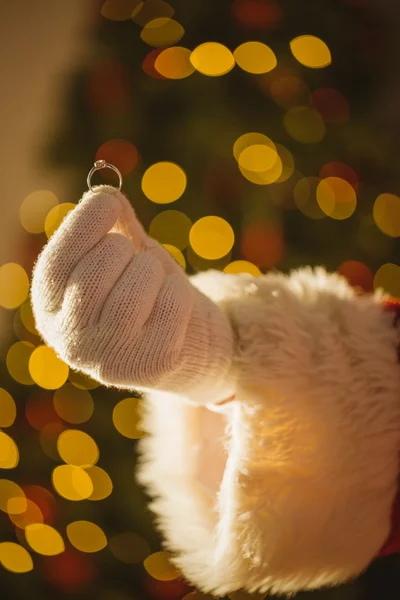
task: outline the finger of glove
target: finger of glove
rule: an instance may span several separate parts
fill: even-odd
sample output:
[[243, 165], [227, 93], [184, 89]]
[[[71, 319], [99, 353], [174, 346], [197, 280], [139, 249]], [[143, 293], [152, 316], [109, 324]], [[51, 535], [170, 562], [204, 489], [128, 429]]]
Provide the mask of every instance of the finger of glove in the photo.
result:
[[110, 293], [134, 255], [134, 250], [131, 242], [128, 238], [116, 233], [108, 233], [97, 245], [80, 260], [73, 270], [67, 282], [64, 300], [62, 305], [60, 321], [64, 336], [69, 331], [97, 325], [100, 313]]
[[32, 284], [41, 300], [41, 308], [50, 312], [56, 310], [61, 306], [67, 282], [74, 268], [85, 255], [93, 249], [96, 245], [111, 229], [115, 223], [121, 211], [121, 204], [116, 194], [106, 192], [107, 188], [103, 188], [100, 192], [87, 192], [74, 210], [69, 213], [61, 225], [51, 238], [39, 258], [35, 267]]
[[138, 336], [150, 315], [157, 298], [165, 277], [165, 273], [159, 260], [147, 251], [133, 257], [129, 264], [113, 287], [105, 303], [99, 319], [99, 327], [112, 330], [112, 336], [116, 339], [126, 339], [133, 340]]

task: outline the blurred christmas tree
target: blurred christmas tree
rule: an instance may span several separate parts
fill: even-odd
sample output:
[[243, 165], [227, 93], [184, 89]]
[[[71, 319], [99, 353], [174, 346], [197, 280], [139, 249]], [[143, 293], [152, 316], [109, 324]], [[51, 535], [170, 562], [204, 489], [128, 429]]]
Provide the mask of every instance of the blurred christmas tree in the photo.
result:
[[[379, 285], [400, 298], [399, 238], [400, 234], [399, 175], [394, 121], [388, 117], [387, 104], [396, 34], [385, 14], [364, 0], [223, 0], [205, 2], [201, 0], [109, 0], [94, 3], [91, 51], [87, 62], [71, 81], [63, 126], [45, 152], [50, 165], [71, 169], [67, 195], [74, 204], [84, 191], [86, 175], [95, 159], [104, 158], [118, 167], [124, 176], [124, 189], [149, 233], [166, 246], [190, 273], [212, 267], [234, 272], [245, 269], [255, 273], [276, 269], [287, 271], [302, 264], [322, 264], [347, 276], [352, 284], [368, 292]], [[126, 415], [135, 413], [138, 401], [131, 399], [126, 413], [126, 394], [99, 388], [73, 374], [50, 392], [27, 369], [21, 374], [21, 358], [14, 363], [8, 352], [0, 380], [25, 409], [13, 426], [23, 459], [15, 471], [15, 477], [32, 503], [53, 516], [44, 522], [59, 526], [86, 519], [94, 522], [108, 534], [108, 554], [101, 553], [101, 537], [85, 534], [95, 545], [88, 552], [70, 531], [67, 551], [43, 559], [30, 576], [30, 598], [49, 597], [56, 588], [58, 597], [98, 598], [104, 600], [139, 598], [180, 598], [191, 589], [160, 563], [147, 574], [142, 560], [159, 549], [160, 540], [154, 531], [144, 495], [134, 483], [134, 455], [130, 440], [142, 435]], [[100, 502], [77, 502], [50, 476], [55, 462], [63, 458], [59, 434], [81, 428], [99, 444], [103, 473], [91, 471]], [[336, 589], [300, 594], [296, 597], [344, 600], [399, 597], [399, 559], [380, 560], [361, 579]], [[14, 332], [24, 345], [14, 349], [30, 356], [40, 340], [29, 326], [29, 306], [24, 304], [15, 315]], [[27, 583], [6, 572], [4, 587], [12, 598], [27, 598]], [[27, 270], [47, 237], [31, 235]], [[57, 206], [53, 224], [46, 219], [49, 234], [66, 211]], [[69, 434], [73, 444], [83, 448], [88, 440]], [[5, 525], [8, 540], [15, 528], [15, 518]], [[113, 481], [114, 491], [110, 496], [107, 476]], [[27, 396], [26, 385], [35, 385], [32, 393]], [[198, 220], [218, 215], [219, 221]], [[55, 501], [54, 488], [62, 498]]]

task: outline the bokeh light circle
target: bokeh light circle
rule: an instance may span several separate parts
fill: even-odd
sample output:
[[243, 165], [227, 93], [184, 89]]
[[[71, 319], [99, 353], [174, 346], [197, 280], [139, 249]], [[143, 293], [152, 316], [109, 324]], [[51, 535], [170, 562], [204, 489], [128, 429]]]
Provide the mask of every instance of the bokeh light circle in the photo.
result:
[[45, 345], [40, 345], [32, 353], [29, 360], [29, 371], [32, 378], [35, 383], [45, 389], [52, 390], [59, 388], [68, 380], [69, 368], [67, 364], [58, 357], [53, 349]]
[[240, 157], [244, 151], [248, 148], [252, 146], [264, 146], [268, 148], [273, 152], [277, 153], [276, 146], [272, 140], [267, 136], [261, 133], [257, 132], [250, 132], [240, 136], [235, 142], [233, 146], [233, 152], [235, 159], [239, 162]]
[[43, 520], [43, 515], [39, 507], [31, 500], [27, 498], [26, 503], [26, 508], [23, 512], [9, 515], [10, 520], [20, 529], [25, 529], [27, 525], [35, 523], [42, 523], [44, 519]]
[[57, 448], [60, 456], [68, 465], [83, 466], [88, 466], [93, 465], [98, 461], [99, 455], [99, 450], [97, 444], [89, 434], [80, 430], [73, 429], [69, 429], [62, 432], [59, 437], [57, 443]]
[[261, 271], [257, 266], [250, 262], [245, 260], [237, 260], [228, 264], [223, 270], [225, 272], [229, 274], [247, 273], [256, 276], [262, 275]]
[[45, 220], [45, 232], [47, 237], [50, 238], [53, 234], [59, 227], [69, 212], [75, 208], [77, 204], [69, 203], [63, 203], [59, 204], [50, 210]]
[[345, 277], [350, 284], [351, 285], [361, 291], [368, 293], [373, 290], [373, 281], [374, 277], [370, 268], [363, 262], [356, 260], [346, 260], [339, 265], [337, 272]]
[[33, 561], [28, 551], [22, 546], [13, 542], [0, 542], [0, 562], [5, 569], [14, 573], [25, 573], [31, 571], [33, 568]]
[[29, 279], [25, 271], [22, 266], [16, 263], [10, 262], [0, 266], [0, 307], [8, 309], [15, 309], [25, 302], [28, 296], [29, 290]]
[[154, 64], [156, 71], [168, 79], [182, 79], [191, 75], [195, 70], [190, 60], [191, 53], [189, 49], [179, 46], [175, 46], [164, 49], [157, 57]]
[[160, 204], [164, 204], [171, 203], [179, 199], [183, 194], [186, 188], [187, 181], [186, 174], [180, 166], [171, 162], [158, 162], [149, 167], [144, 174], [142, 180], [142, 190], [146, 197], [153, 202]]
[[97, 525], [89, 521], [76, 521], [68, 524], [66, 530], [68, 539], [73, 546], [82, 552], [90, 553], [97, 552], [106, 547], [107, 543], [107, 539], [102, 529]]
[[275, 55], [271, 48], [265, 44], [257, 41], [250, 41], [244, 43], [237, 47], [233, 54], [235, 60], [239, 67], [245, 71], [252, 74], [264, 74], [274, 69], [278, 63]]
[[52, 526], [42, 523], [34, 523], [26, 526], [25, 531], [26, 540], [30, 547], [37, 553], [47, 556], [53, 556], [62, 553], [65, 548], [64, 542], [60, 534]]
[[147, 541], [141, 536], [133, 532], [123, 532], [125, 533], [118, 534], [109, 539], [109, 548], [114, 557], [122, 562], [129, 564], [135, 564], [140, 563], [145, 560], [150, 553], [150, 547]]
[[70, 423], [79, 424], [88, 421], [91, 417], [94, 411], [94, 403], [90, 393], [86, 390], [79, 389], [70, 383], [66, 383], [54, 392], [53, 401], [55, 410], [62, 419]]
[[112, 417], [114, 425], [118, 432], [125, 437], [132, 439], [138, 439], [143, 437], [147, 434], [142, 430], [140, 426], [142, 415], [142, 402], [139, 398], [130, 397], [122, 400], [114, 407]]
[[113, 484], [111, 479], [107, 472], [103, 469], [97, 466], [92, 466], [85, 468], [86, 473], [88, 474], [91, 480], [93, 486], [93, 490], [91, 494], [88, 499], [92, 501], [98, 501], [102, 500], [106, 498], [112, 493], [113, 489]]
[[385, 292], [391, 295], [393, 298], [400, 299], [400, 266], [393, 263], [386, 263], [380, 267], [375, 274], [374, 279], [374, 289], [381, 289]]
[[35, 347], [31, 342], [21, 341], [12, 345], [9, 349], [6, 356], [6, 363], [9, 373], [14, 380], [23, 385], [31, 385], [35, 383], [31, 376], [29, 370], [29, 361]]
[[56, 195], [52, 192], [48, 190], [37, 190], [30, 193], [23, 201], [20, 207], [19, 213], [20, 217], [20, 221], [25, 230], [31, 233], [35, 234], [44, 232], [45, 228], [45, 220], [50, 210], [58, 205], [58, 200]]
[[331, 64], [332, 60], [330, 51], [326, 43], [318, 37], [311, 35], [303, 35], [293, 39], [290, 43], [290, 48], [296, 60], [306, 67], [317, 69], [326, 67]]
[[316, 192], [317, 202], [323, 212], [330, 217], [339, 220], [343, 220], [349, 218], [355, 211], [357, 203], [357, 197], [353, 187], [345, 180], [338, 177], [329, 177], [321, 180], [318, 185]]
[[217, 216], [206, 216], [195, 222], [190, 231], [190, 243], [195, 253], [204, 258], [211, 260], [215, 260], [223, 257], [232, 249], [235, 239], [234, 232], [230, 224], [222, 218]]
[[160, 243], [163, 244], [168, 244], [182, 250], [186, 248], [189, 244], [189, 238], [190, 230], [193, 224], [189, 217], [183, 212], [175, 210], [164, 210], [157, 214], [150, 223], [149, 230], [149, 235]]
[[162, 551], [160, 552], [156, 552], [152, 554], [145, 559], [143, 563], [146, 570], [152, 577], [160, 581], [171, 581], [180, 577], [180, 573], [177, 568], [172, 565], [169, 558], [169, 553]]
[[[122, 139], [112, 139], [102, 144], [97, 151], [96, 154], [95, 160], [103, 160], [114, 165], [124, 176], [129, 174], [135, 167], [138, 161], [138, 152], [135, 146], [130, 141]], [[116, 180], [116, 174], [108, 169], [101, 170], [101, 175], [108, 180], [112, 179]]]
[[297, 106], [289, 109], [284, 116], [284, 126], [288, 134], [296, 141], [306, 144], [315, 144], [320, 142], [324, 139], [326, 131], [325, 124], [319, 112], [316, 110], [307, 106]]
[[3, 388], [0, 387], [0, 427], [3, 428], [10, 427], [14, 423], [17, 413], [15, 401], [9, 392]]
[[73, 385], [79, 389], [92, 390], [100, 386], [99, 382], [80, 372], [74, 371], [70, 369], [69, 374], [69, 380]]
[[211, 76], [221, 76], [226, 74], [234, 68], [235, 64], [235, 60], [232, 53], [227, 47], [220, 43], [216, 42], [205, 42], [194, 49], [190, 56], [190, 60], [193, 66], [196, 70], [204, 75]]
[[259, 267], [271, 268], [276, 266], [282, 259], [284, 255], [284, 242], [280, 228], [272, 222], [252, 221], [244, 226], [241, 235], [241, 251], [245, 259]]
[[335, 89], [329, 88], [321, 88], [312, 92], [310, 99], [311, 106], [317, 110], [321, 115], [325, 122], [332, 124], [340, 124], [344, 123], [349, 119], [350, 113], [350, 109], [348, 101], [345, 96]]
[[26, 495], [20, 486], [14, 482], [8, 479], [0, 479], [0, 510], [9, 514], [20, 514], [26, 511], [27, 506]]
[[382, 193], [375, 200], [373, 208], [373, 216], [376, 224], [382, 232], [391, 237], [400, 237], [400, 197], [394, 194], [386, 193]]
[[158, 17], [150, 21], [145, 25], [140, 34], [141, 39], [147, 44], [154, 47], [167, 46], [171, 46], [177, 43], [184, 35], [185, 31], [181, 24], [169, 17]]
[[17, 446], [15, 442], [9, 435], [2, 431], [0, 431], [0, 469], [11, 469], [16, 467], [19, 461], [19, 451]]
[[69, 465], [60, 465], [53, 470], [52, 477], [52, 482], [55, 489], [60, 496], [72, 501], [80, 501], [89, 498], [93, 492], [93, 484], [91, 478], [85, 470], [77, 466]]

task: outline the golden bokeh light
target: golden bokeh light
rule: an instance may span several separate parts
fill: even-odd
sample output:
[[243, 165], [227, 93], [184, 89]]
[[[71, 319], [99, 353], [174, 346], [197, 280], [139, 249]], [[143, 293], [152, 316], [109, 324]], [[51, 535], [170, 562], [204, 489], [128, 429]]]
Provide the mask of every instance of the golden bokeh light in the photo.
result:
[[163, 244], [164, 247], [178, 263], [179, 264], [185, 269], [186, 267], [186, 261], [184, 256], [182, 252], [176, 247], [172, 245], [167, 244]]
[[26, 526], [25, 533], [26, 540], [30, 547], [37, 553], [47, 556], [54, 556], [62, 553], [65, 549], [65, 544], [59, 532], [49, 525], [42, 523], [34, 523]]
[[338, 177], [329, 177], [321, 180], [318, 185], [316, 192], [317, 202], [323, 212], [328, 216], [334, 219], [341, 220], [349, 218], [355, 211], [357, 204], [357, 197], [354, 189], [351, 184], [345, 180]]
[[56, 195], [52, 192], [48, 190], [38, 190], [29, 194], [22, 202], [19, 213], [20, 217], [20, 221], [25, 230], [31, 233], [35, 234], [44, 232], [45, 228], [45, 220], [50, 210], [58, 205], [58, 200]]
[[204, 75], [211, 76], [221, 76], [226, 74], [234, 68], [235, 64], [235, 60], [233, 54], [227, 47], [220, 43], [216, 42], [205, 42], [194, 49], [190, 56], [190, 60], [193, 66], [196, 70]]
[[6, 361], [7, 368], [12, 378], [19, 383], [25, 385], [31, 385], [35, 383], [31, 376], [29, 370], [29, 361], [32, 354], [36, 347], [32, 343], [24, 341], [19, 341], [12, 345], [7, 352]]
[[223, 270], [225, 272], [229, 274], [247, 273], [256, 276], [262, 275], [261, 271], [257, 266], [250, 262], [245, 260], [237, 260], [228, 264]]
[[160, 243], [174, 246], [180, 250], [185, 249], [189, 244], [189, 238], [190, 230], [193, 224], [189, 217], [181, 211], [173, 210], [166, 210], [157, 214], [150, 223], [149, 230], [149, 235]]
[[130, 19], [133, 11], [138, 9], [136, 8], [144, 3], [140, 0], [105, 0], [101, 8], [101, 15], [106, 18], [110, 20], [117, 21], [122, 21]]
[[342, 162], [336, 161], [330, 161], [322, 166], [320, 170], [319, 176], [322, 178], [333, 177], [338, 177], [345, 180], [352, 185], [352, 186], [357, 194], [359, 184], [359, 180], [357, 175], [355, 171], [348, 165]]
[[327, 216], [322, 210], [318, 203], [316, 194], [318, 186], [321, 180], [319, 177], [302, 177], [296, 184], [293, 191], [293, 196], [295, 204], [302, 214], [309, 218], [316, 220], [324, 218]]
[[261, 74], [266, 73], [274, 69], [278, 63], [275, 55], [271, 48], [265, 44], [257, 41], [250, 41], [242, 44], [234, 51], [233, 55], [239, 67], [248, 72], [254, 74]]
[[36, 328], [35, 319], [33, 313], [31, 304], [29, 300], [21, 305], [19, 310], [20, 316], [21, 321], [25, 328], [31, 333], [35, 335], [39, 335]]
[[[239, 163], [239, 158], [246, 149], [252, 146], [264, 146], [270, 149], [271, 153], [275, 153], [275, 159], [277, 153], [276, 146], [271, 139], [267, 136], [261, 133], [257, 132], [252, 132], [241, 135], [235, 142], [233, 148], [233, 153], [235, 158]], [[270, 167], [275, 162], [273, 161]]]
[[19, 307], [27, 299], [29, 291], [29, 280], [27, 275], [22, 266], [16, 263], [10, 262], [0, 266], [0, 307], [8, 309], [14, 309]]
[[271, 169], [276, 162], [278, 157], [276, 148], [267, 145], [255, 144], [246, 147], [240, 154], [238, 160], [239, 166], [246, 170], [258, 173], [263, 173]]
[[32, 378], [35, 383], [45, 389], [52, 390], [59, 388], [68, 380], [69, 368], [67, 364], [58, 357], [53, 349], [45, 345], [39, 345], [32, 353], [29, 360], [29, 371]]
[[131, 439], [138, 439], [143, 437], [147, 434], [141, 429], [142, 407], [142, 401], [137, 398], [130, 397], [122, 400], [114, 407], [112, 417], [114, 426], [121, 435]]
[[93, 465], [98, 461], [99, 455], [99, 450], [97, 444], [89, 434], [80, 430], [73, 429], [69, 429], [62, 432], [59, 437], [57, 443], [58, 452], [63, 461], [68, 464], [81, 467]]
[[282, 161], [279, 155], [277, 153], [275, 162], [272, 167], [262, 172], [253, 171], [243, 168], [239, 162], [239, 168], [242, 174], [246, 179], [255, 184], [260, 185], [269, 185], [278, 181], [282, 176], [283, 172], [283, 168]]
[[160, 552], [155, 552], [146, 558], [143, 563], [146, 570], [152, 577], [160, 581], [171, 581], [178, 578], [181, 575], [178, 569], [171, 564], [169, 553], [162, 551]]
[[0, 427], [3, 428], [10, 427], [14, 422], [17, 414], [15, 401], [9, 392], [3, 388], [0, 387]]
[[25, 573], [31, 571], [33, 568], [33, 562], [31, 557], [27, 550], [22, 546], [13, 542], [0, 542], [0, 562], [5, 569], [14, 573]]
[[50, 210], [46, 218], [44, 227], [46, 235], [49, 239], [61, 224], [68, 213], [76, 207], [76, 204], [72, 203], [63, 203], [59, 204]]
[[114, 557], [122, 562], [129, 564], [135, 564], [143, 562], [150, 553], [150, 547], [147, 541], [141, 536], [133, 532], [126, 532], [113, 536], [109, 541], [109, 548]]
[[39, 507], [32, 501], [28, 499], [26, 501], [26, 508], [23, 512], [14, 514], [9, 514], [10, 519], [17, 527], [21, 529], [25, 529], [27, 525], [35, 523], [43, 523], [43, 515]]
[[93, 492], [93, 483], [88, 473], [83, 469], [79, 467], [71, 465], [60, 465], [53, 470], [52, 477], [52, 481], [54, 488], [60, 496], [72, 501], [80, 501], [89, 498]]
[[400, 299], [400, 266], [393, 263], [386, 263], [380, 267], [376, 273], [374, 279], [374, 290], [381, 289], [386, 293], [390, 294], [393, 298]]
[[160, 53], [156, 59], [154, 66], [158, 73], [167, 78], [172, 79], [182, 79], [191, 75], [195, 70], [190, 60], [191, 53], [189, 49], [182, 47], [176, 46], [167, 48]]
[[310, 35], [303, 35], [293, 39], [290, 43], [290, 48], [296, 60], [306, 67], [317, 69], [326, 67], [331, 64], [332, 60], [330, 51], [326, 43], [316, 36]]
[[27, 505], [26, 496], [21, 487], [12, 481], [7, 479], [0, 479], [0, 510], [9, 514], [20, 514], [26, 511]]
[[190, 231], [190, 243], [195, 253], [204, 258], [211, 260], [215, 260], [223, 257], [231, 250], [234, 244], [235, 238], [234, 232], [230, 224], [222, 218], [217, 216], [206, 216], [195, 222]]
[[18, 448], [15, 442], [9, 435], [2, 431], [0, 431], [0, 469], [11, 469], [16, 467], [19, 461], [19, 453]]
[[307, 106], [297, 106], [289, 109], [284, 116], [284, 126], [288, 134], [296, 141], [306, 144], [315, 144], [320, 142], [324, 139], [326, 131], [326, 126], [319, 112], [316, 110]]
[[382, 193], [375, 200], [373, 208], [373, 217], [376, 224], [383, 233], [391, 237], [400, 237], [400, 197], [394, 194], [386, 193]]
[[142, 190], [146, 197], [153, 202], [160, 204], [164, 204], [171, 203], [179, 199], [183, 194], [186, 188], [187, 180], [186, 175], [182, 168], [176, 164], [171, 162], [158, 162], [149, 167], [144, 174], [142, 180]]
[[70, 542], [74, 547], [83, 552], [89, 553], [98, 552], [107, 546], [107, 539], [102, 529], [97, 525], [89, 521], [76, 521], [68, 524], [66, 529], [68, 538]]
[[92, 482], [93, 490], [91, 494], [88, 499], [92, 501], [99, 501], [104, 499], [112, 493], [113, 489], [113, 484], [111, 479], [107, 472], [103, 469], [97, 466], [91, 466], [84, 469], [89, 476]]
[[69, 380], [73, 385], [79, 389], [92, 390], [100, 386], [100, 383], [96, 381], [88, 376], [84, 374], [70, 369], [69, 374]]
[[87, 390], [83, 390], [76, 387], [71, 383], [66, 383], [54, 392], [53, 401], [55, 410], [60, 417], [65, 421], [76, 424], [84, 423], [90, 419], [94, 411], [94, 403], [90, 394]]
[[158, 17], [148, 22], [142, 30], [140, 36], [143, 41], [152, 47], [171, 46], [177, 43], [184, 35], [185, 31], [181, 24], [172, 18], [164, 17]]

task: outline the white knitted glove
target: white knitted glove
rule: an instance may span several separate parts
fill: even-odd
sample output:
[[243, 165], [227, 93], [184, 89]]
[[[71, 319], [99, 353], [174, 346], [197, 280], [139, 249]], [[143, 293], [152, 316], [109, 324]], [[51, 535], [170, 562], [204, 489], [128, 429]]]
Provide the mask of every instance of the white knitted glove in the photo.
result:
[[32, 304], [38, 330], [47, 344], [52, 347], [66, 363], [108, 386], [146, 391], [151, 389], [188, 395], [189, 399], [203, 404], [222, 400], [234, 392], [230, 371], [233, 349], [233, 334], [228, 318], [220, 308], [191, 284], [184, 271], [162, 246], [148, 236], [139, 222], [132, 207], [123, 194], [108, 186], [99, 186], [85, 194], [75, 209], [70, 213], [42, 251], [34, 268], [32, 287]]

